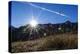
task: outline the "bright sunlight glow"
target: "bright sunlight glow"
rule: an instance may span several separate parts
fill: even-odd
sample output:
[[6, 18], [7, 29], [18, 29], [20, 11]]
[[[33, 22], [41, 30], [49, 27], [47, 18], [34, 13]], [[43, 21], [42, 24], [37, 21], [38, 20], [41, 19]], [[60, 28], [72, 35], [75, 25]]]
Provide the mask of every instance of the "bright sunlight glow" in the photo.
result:
[[36, 20], [31, 20], [30, 23], [31, 28], [32, 27], [36, 27], [38, 23], [37, 22]]

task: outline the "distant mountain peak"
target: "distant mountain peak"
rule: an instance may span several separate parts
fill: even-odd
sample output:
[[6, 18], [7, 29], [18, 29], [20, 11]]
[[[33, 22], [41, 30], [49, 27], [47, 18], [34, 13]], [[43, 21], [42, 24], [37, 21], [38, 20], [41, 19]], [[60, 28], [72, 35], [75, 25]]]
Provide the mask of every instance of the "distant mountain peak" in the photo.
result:
[[68, 20], [64, 23], [67, 24], [71, 24], [71, 21]]

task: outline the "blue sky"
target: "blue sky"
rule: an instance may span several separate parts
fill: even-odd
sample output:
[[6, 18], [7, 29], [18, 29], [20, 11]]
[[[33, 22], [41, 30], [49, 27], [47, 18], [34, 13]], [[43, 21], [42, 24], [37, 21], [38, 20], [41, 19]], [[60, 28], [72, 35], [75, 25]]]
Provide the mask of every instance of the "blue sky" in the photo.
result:
[[78, 7], [75, 5], [66, 5], [62, 4], [58, 5], [60, 4], [56, 4], [42, 3], [31, 3], [32, 4], [37, 5], [37, 6], [45, 8], [52, 11], [58, 12], [62, 14], [64, 14], [68, 16], [70, 17], [68, 17], [62, 16], [58, 14], [53, 13], [42, 9], [40, 8], [35, 7], [31, 5], [30, 4], [30, 3], [26, 2], [21, 2], [13, 1], [11, 7], [11, 25], [15, 27], [17, 27], [30, 23], [28, 22], [32, 19], [32, 15], [34, 19], [40, 24], [53, 23], [54, 24], [58, 23], [62, 23], [68, 20], [72, 22], [77, 22], [78, 15], [77, 17], [78, 13], [77, 14], [78, 10], [77, 12]]

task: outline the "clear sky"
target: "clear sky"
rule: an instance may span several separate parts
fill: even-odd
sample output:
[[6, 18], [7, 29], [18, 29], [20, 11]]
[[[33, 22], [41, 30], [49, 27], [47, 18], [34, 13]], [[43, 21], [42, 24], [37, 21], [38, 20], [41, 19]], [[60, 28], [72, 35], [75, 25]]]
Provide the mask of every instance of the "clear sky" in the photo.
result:
[[[28, 22], [32, 19], [32, 15], [34, 19], [40, 24], [53, 23], [54, 24], [58, 23], [62, 23], [68, 20], [72, 22], [77, 22], [78, 15], [77, 11], [78, 13], [77, 9], [79, 8], [75, 5], [69, 5], [59, 4], [61, 5], [57, 4], [43, 3], [35, 3], [21, 2], [13, 1], [11, 7], [11, 25], [15, 27], [17, 27], [30, 23]], [[69, 17], [61, 16], [60, 14], [64, 14], [65, 15]], [[53, 13], [54, 12], [56, 12], [61, 13], [59, 14]]]

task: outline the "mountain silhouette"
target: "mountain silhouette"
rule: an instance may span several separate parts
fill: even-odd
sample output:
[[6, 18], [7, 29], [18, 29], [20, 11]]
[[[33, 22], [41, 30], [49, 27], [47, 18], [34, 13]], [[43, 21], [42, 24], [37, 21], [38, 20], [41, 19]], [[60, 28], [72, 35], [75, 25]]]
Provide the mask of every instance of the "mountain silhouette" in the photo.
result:
[[[12, 42], [17, 41], [22, 41], [35, 39], [40, 38], [46, 36], [48, 36], [58, 34], [70, 32], [75, 33], [77, 32], [78, 23], [77, 22], [73, 23], [69, 21], [67, 21], [63, 23], [53, 24], [50, 23], [46, 24], [38, 24], [38, 27], [36, 29], [37, 29], [37, 33], [35, 29], [33, 29], [31, 27], [30, 28], [28, 24], [24, 26], [20, 26], [19, 28], [15, 28], [14, 26], [9, 26], [9, 31], [10, 35], [9, 35], [11, 39], [11, 41], [14, 41]], [[30, 30], [31, 29], [33, 30]]]

